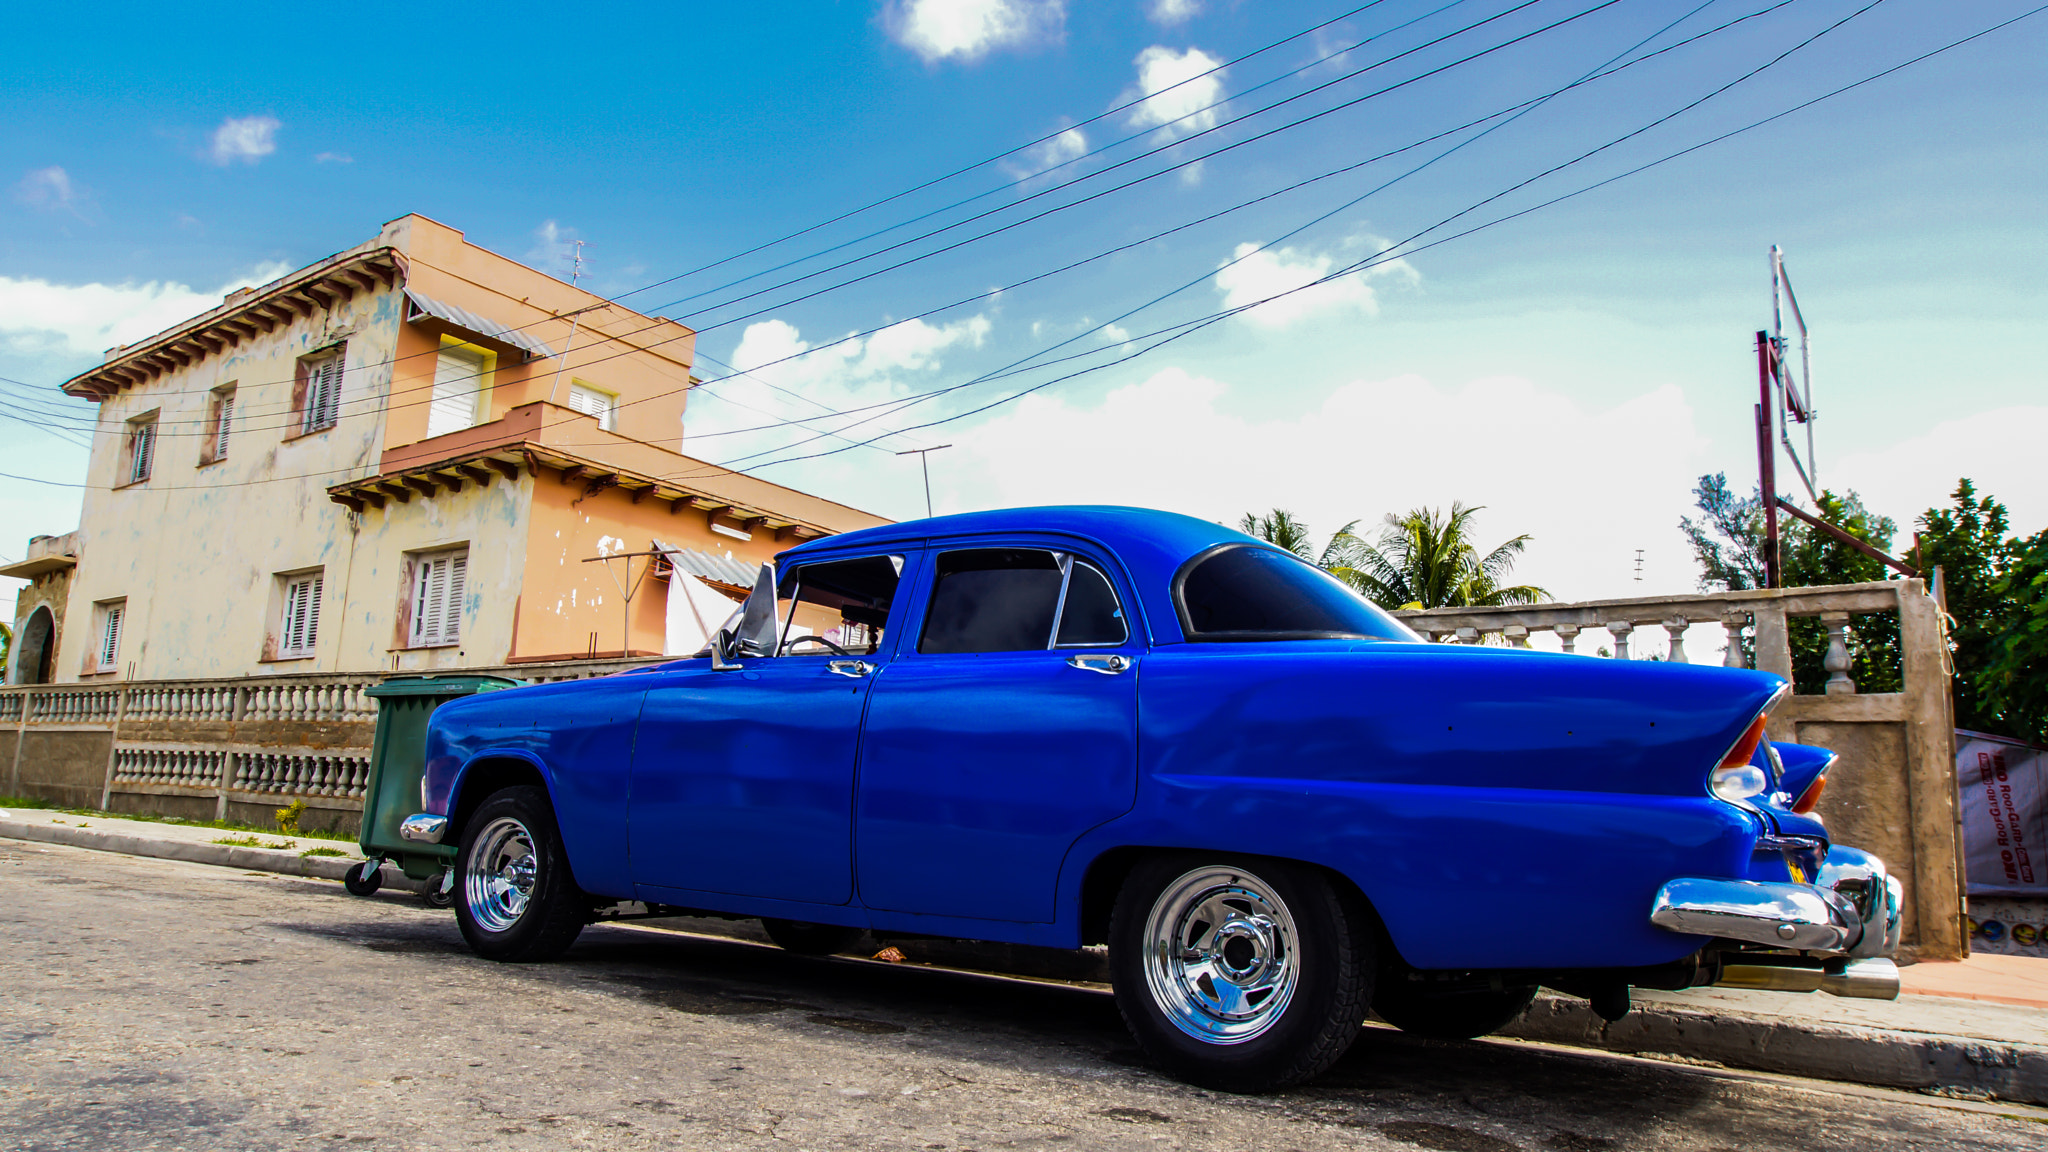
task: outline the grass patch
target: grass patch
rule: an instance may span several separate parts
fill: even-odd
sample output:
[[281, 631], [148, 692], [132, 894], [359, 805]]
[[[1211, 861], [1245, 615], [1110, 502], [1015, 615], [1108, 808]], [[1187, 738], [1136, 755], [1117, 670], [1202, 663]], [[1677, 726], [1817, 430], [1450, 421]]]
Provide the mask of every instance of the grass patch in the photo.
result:
[[[238, 832], [279, 834], [281, 829], [235, 821], [199, 820], [145, 813], [126, 813], [86, 808], [66, 807], [50, 801], [28, 797], [0, 796], [0, 810], [38, 810], [75, 816], [127, 820]], [[332, 829], [302, 828], [293, 834], [301, 838], [353, 843], [358, 839], [355, 835]]]
[[267, 843], [252, 835], [217, 838], [210, 842], [219, 845], [260, 848], [276, 850], [286, 850], [295, 846], [290, 842]]
[[300, 857], [345, 857], [353, 854], [342, 850], [323, 846], [308, 849], [299, 853]]

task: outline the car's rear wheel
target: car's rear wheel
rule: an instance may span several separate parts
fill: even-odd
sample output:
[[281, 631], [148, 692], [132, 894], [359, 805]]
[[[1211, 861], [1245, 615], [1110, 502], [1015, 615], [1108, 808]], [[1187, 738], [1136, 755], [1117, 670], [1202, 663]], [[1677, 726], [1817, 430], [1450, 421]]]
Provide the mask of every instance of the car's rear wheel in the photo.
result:
[[858, 928], [767, 918], [761, 921], [770, 939], [784, 950], [803, 955], [826, 956], [849, 950], [860, 940], [866, 930]]
[[1149, 1057], [1181, 1079], [1227, 1091], [1258, 1092], [1281, 1088], [1318, 1074], [1339, 1058], [1356, 1038], [1370, 1002], [1374, 970], [1373, 941], [1361, 911], [1318, 871], [1283, 861], [1176, 855], [1148, 860], [1134, 869], [1115, 901], [1110, 928], [1110, 963], [1117, 1002], [1127, 1024]]
[[1432, 987], [1428, 982], [1405, 979], [1398, 975], [1380, 981], [1373, 998], [1373, 1011], [1382, 1019], [1405, 1032], [1440, 1039], [1469, 1039], [1495, 1033], [1519, 1017], [1529, 1006], [1538, 990], [1532, 985], [1508, 985], [1497, 989], [1490, 986]]
[[559, 955], [574, 942], [588, 918], [589, 900], [575, 883], [546, 791], [540, 787], [520, 786], [502, 790], [488, 798], [467, 821], [457, 861], [455, 908], [464, 939], [478, 955], [494, 960], [516, 962], [543, 961]]

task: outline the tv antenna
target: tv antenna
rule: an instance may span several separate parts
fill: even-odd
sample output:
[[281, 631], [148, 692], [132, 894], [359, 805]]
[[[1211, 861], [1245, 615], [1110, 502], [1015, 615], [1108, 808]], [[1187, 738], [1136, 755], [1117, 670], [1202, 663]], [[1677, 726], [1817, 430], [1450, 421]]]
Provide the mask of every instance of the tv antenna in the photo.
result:
[[[1778, 495], [1776, 469], [1778, 451], [1781, 445], [1810, 497], [1818, 504], [1813, 422], [1817, 413], [1813, 406], [1810, 367], [1810, 335], [1784, 265], [1783, 251], [1774, 244], [1770, 251], [1772, 306], [1772, 330], [1756, 332], [1759, 392], [1755, 413], [1761, 490], [1765, 517], [1765, 587], [1781, 586], [1779, 510], [1784, 503]], [[1806, 428], [1804, 460], [1791, 432], [1795, 424]], [[1785, 321], [1789, 315], [1798, 344], [1795, 368]]]
[[1645, 549], [1637, 548], [1634, 563], [1634, 582], [1643, 582], [1643, 570]]

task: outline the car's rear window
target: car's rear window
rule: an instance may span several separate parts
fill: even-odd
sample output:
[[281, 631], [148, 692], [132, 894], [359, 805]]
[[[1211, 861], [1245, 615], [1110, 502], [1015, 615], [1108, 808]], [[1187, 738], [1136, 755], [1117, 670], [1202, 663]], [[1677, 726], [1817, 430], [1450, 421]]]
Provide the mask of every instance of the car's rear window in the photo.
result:
[[1277, 549], [1248, 545], [1227, 545], [1196, 557], [1175, 583], [1184, 628], [1190, 641], [1239, 641], [1339, 637], [1407, 641], [1419, 639], [1412, 631], [1320, 569]]

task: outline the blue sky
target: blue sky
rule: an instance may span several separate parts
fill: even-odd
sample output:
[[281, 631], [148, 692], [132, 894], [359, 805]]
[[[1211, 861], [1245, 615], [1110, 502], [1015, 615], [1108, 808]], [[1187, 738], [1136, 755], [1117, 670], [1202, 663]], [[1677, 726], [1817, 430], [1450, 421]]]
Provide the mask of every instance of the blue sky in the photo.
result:
[[[1074, 132], [780, 246], [627, 299], [702, 328], [700, 377], [754, 368], [693, 395], [686, 451], [900, 518], [923, 512], [912, 446], [953, 443], [930, 459], [939, 510], [1062, 500], [1146, 503], [1231, 521], [1248, 509], [1291, 507], [1320, 531], [1420, 504], [1485, 503], [1481, 535], [1535, 534], [1523, 574], [1567, 598], [1689, 590], [1694, 577], [1675, 526], [1702, 471], [1752, 477], [1753, 332], [1768, 320], [1767, 248], [1783, 245], [1815, 334], [1823, 480], [1906, 522], [1968, 475], [2012, 505], [2020, 529], [2047, 526], [2044, 255], [2046, 13], [1761, 128], [1548, 208], [1266, 304], [1158, 348], [982, 413], [808, 461], [849, 418], [827, 415], [976, 379], [1187, 284], [1179, 295], [1053, 353], [1088, 368], [1137, 352], [1146, 332], [1299, 286], [1685, 106], [1815, 36], [1820, 38], [1687, 112], [1484, 207], [1423, 241], [1523, 209], [1776, 113], [2032, 8], [2004, 0], [1763, 1], [1387, 0], [1097, 121], [1102, 112], [1360, 7], [1352, 2], [905, 0], [781, 5], [766, 19], [737, 6], [613, 6], [564, 20], [558, 7], [279, 9], [239, 22], [163, 6], [97, 12], [89, 35], [62, 9], [15, 14], [20, 53], [0, 86], [0, 376], [46, 389], [97, 360], [97, 349], [158, 330], [250, 277], [264, 278], [366, 239], [383, 220], [418, 211], [464, 230], [472, 241], [564, 274], [569, 240], [585, 241], [586, 287], [617, 294], [674, 276], [1078, 124]], [[905, 246], [911, 256], [1049, 205], [1234, 144], [1227, 153], [802, 303], [790, 298], [893, 261], [879, 258], [733, 304], [730, 299], [992, 207], [990, 220]], [[1474, 128], [1154, 241], [1150, 235], [1536, 98], [1601, 68], [1758, 12], [1752, 19], [1549, 100], [1481, 137]], [[76, 525], [76, 491], [0, 480], [0, 556], [17, 557], [28, 534]], [[77, 482], [85, 453], [48, 430], [0, 418], [0, 471]], [[842, 431], [854, 440], [959, 414], [1061, 373], [1042, 368], [965, 389]], [[929, 310], [1126, 243], [1128, 252], [914, 321]], [[1260, 140], [1255, 134], [1448, 65], [1444, 71]], [[1340, 206], [1458, 144], [1465, 145], [1350, 207]], [[885, 331], [782, 363], [782, 357], [876, 328]], [[936, 210], [925, 223], [861, 242], [863, 234]]]

